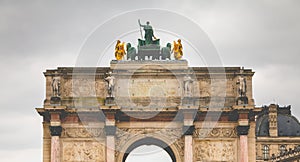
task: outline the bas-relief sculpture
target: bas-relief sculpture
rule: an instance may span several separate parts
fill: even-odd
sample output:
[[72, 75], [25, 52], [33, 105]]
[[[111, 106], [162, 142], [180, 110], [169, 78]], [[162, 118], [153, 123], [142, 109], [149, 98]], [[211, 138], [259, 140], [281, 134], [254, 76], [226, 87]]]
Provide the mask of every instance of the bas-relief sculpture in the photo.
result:
[[137, 96], [135, 97], [141, 96], [139, 97], [146, 96], [151, 96], [151, 92], [154, 90], [156, 90], [156, 87], [160, 89], [160, 91], [165, 92], [161, 95], [164, 96], [168, 95], [168, 91], [166, 87], [168, 87], [168, 82], [167, 84], [166, 80], [160, 79], [138, 79], [133, 82], [129, 83], [129, 87], [128, 89], [132, 97], [133, 96]]
[[106, 91], [106, 82], [103, 80], [98, 80], [83, 78], [73, 78], [75, 79], [69, 78], [64, 78], [66, 79], [62, 79], [61, 84], [62, 84], [61, 89], [61, 97], [73, 97], [86, 96], [90, 96], [105, 97], [105, 94], [102, 93]]
[[237, 137], [237, 133], [235, 128], [234, 127], [232, 128], [196, 128], [194, 134], [194, 138], [226, 138], [235, 138]]
[[71, 91], [67, 93], [71, 94], [72, 97], [88, 97], [96, 96], [95, 89], [95, 79], [85, 78], [81, 77], [79, 78], [75, 78], [71, 80], [72, 84]]
[[61, 136], [65, 138], [104, 138], [105, 136], [105, 134], [103, 128], [76, 128], [73, 127], [69, 128], [63, 128], [63, 131]]
[[76, 142], [72, 141], [74, 142], [63, 142], [63, 162], [105, 162], [105, 156], [103, 156], [105, 152], [105, 147], [102, 143], [98, 142], [82, 142], [78, 141]]
[[236, 162], [236, 145], [237, 143], [233, 141], [202, 141], [200, 142], [196, 142], [194, 147], [195, 153], [195, 161], [198, 162], [216, 161]]

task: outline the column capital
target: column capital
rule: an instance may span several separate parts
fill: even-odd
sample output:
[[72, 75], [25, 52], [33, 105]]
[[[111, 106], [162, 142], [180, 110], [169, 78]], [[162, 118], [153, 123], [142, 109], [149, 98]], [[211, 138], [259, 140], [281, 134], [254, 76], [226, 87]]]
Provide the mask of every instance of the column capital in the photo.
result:
[[184, 136], [185, 135], [193, 135], [195, 128], [195, 126], [193, 125], [189, 126], [183, 126], [182, 131]]
[[50, 132], [52, 137], [53, 136], [61, 136], [62, 131], [62, 127], [60, 126], [49, 126]]
[[237, 131], [238, 135], [248, 135], [248, 133], [250, 126], [249, 125], [247, 126], [239, 126], [235, 127], [237, 128]]
[[116, 127], [114, 126], [105, 126], [104, 130], [105, 129], [106, 136], [114, 136], [116, 133]]

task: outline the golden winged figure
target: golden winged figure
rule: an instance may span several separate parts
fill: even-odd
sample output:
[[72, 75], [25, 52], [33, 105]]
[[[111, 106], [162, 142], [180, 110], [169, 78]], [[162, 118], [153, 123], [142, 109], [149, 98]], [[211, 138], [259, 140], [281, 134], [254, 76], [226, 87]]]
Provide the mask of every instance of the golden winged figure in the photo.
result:
[[180, 60], [181, 59], [183, 55], [183, 50], [182, 52], [183, 48], [181, 43], [181, 39], [178, 39], [177, 43], [175, 40], [173, 43], [173, 48], [172, 52], [174, 53], [174, 56], [176, 60]]
[[115, 47], [115, 58], [118, 60], [122, 60], [125, 55], [126, 55], [125, 48], [125, 42], [121, 43], [121, 41], [119, 40], [117, 40], [117, 43]]

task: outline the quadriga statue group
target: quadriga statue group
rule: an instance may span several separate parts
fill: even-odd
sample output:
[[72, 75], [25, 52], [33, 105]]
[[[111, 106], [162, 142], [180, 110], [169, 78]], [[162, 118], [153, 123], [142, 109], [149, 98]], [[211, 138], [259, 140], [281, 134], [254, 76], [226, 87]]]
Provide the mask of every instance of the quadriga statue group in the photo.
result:
[[[118, 39], [115, 48], [115, 58], [118, 60], [124, 60], [124, 56], [127, 55], [127, 60], [151, 60], [164, 60], [168, 59], [171, 60], [171, 54], [174, 54], [174, 58], [177, 60], [181, 59], [183, 55], [183, 49], [180, 38], [176, 41], [173, 41], [173, 48], [171, 43], [167, 43], [166, 46], [161, 48], [160, 43], [160, 39], [157, 39], [154, 35], [153, 29], [149, 22], [150, 21], [146, 22], [146, 25], [142, 25], [138, 19], [138, 21], [140, 28], [141, 36], [145, 39], [138, 39], [138, 44], [137, 48], [133, 47], [130, 43], [126, 43], [126, 48], [125, 46], [125, 42], [122, 42]], [[141, 27], [144, 31], [144, 38], [143, 36]]]

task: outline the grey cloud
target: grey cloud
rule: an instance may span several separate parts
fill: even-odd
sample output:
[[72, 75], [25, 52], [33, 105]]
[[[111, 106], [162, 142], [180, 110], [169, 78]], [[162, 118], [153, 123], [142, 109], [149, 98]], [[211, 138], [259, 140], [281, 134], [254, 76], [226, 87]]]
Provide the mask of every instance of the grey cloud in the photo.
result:
[[[3, 77], [0, 86], [0, 98], [1, 116], [5, 117], [0, 126], [2, 131], [0, 137], [7, 140], [1, 142], [0, 153], [1, 161], [25, 161], [13, 156], [20, 153], [20, 157], [25, 157], [30, 161], [41, 161], [41, 144], [41, 118], [33, 108], [42, 106], [44, 97], [44, 80], [42, 72], [47, 69], [59, 66], [74, 66], [76, 61], [79, 49], [90, 32], [97, 26], [112, 17], [126, 11], [144, 8], [160, 8], [174, 11], [194, 20], [208, 35], [217, 48], [225, 66], [245, 66], [245, 68], [253, 68], [256, 73], [254, 77], [254, 96], [258, 105], [267, 104], [274, 99], [281, 105], [291, 104], [293, 113], [300, 118], [300, 103], [297, 96], [299, 96], [300, 66], [298, 62], [300, 49], [299, 43], [300, 39], [300, 18], [299, 1], [295, 0], [278, 1], [264, 0], [244, 1], [240, 0], [218, 1], [201, 1], [197, 0], [191, 1], [142, 1], [138, 0], [126, 2], [116, 1], [78, 1], [74, 0], [64, 1], [45, 1], [33, 0], [25, 1], [3, 0], [0, 3], [0, 71]], [[159, 28], [160, 21], [177, 21], [167, 19], [152, 20], [150, 15], [150, 20], [155, 24], [154, 28]], [[128, 17], [129, 21], [119, 25], [132, 25], [131, 22], [137, 22]], [[186, 54], [186, 58], [194, 61], [196, 56]], [[111, 30], [118, 30], [118, 27], [112, 27]], [[204, 66], [200, 60], [198, 66]], [[20, 134], [24, 134], [23, 138], [18, 138]], [[7, 151], [3, 149], [8, 145]], [[12, 120], [15, 122], [7, 122]]]

